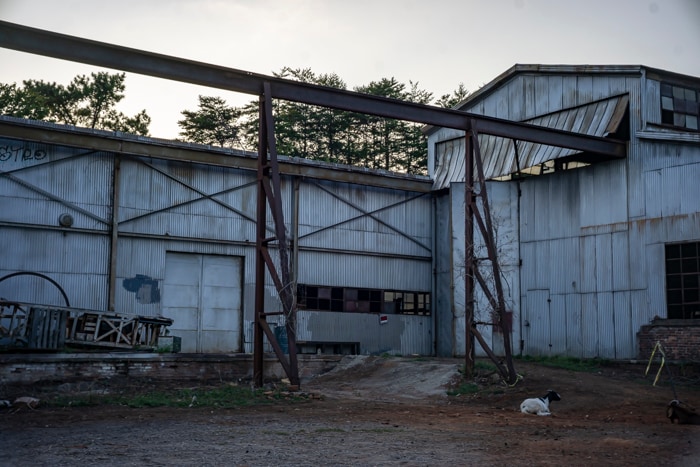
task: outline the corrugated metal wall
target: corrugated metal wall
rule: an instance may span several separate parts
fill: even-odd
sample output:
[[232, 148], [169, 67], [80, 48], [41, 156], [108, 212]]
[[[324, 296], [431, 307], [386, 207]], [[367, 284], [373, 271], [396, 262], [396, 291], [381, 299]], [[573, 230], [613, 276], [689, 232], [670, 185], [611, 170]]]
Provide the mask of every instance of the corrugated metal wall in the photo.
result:
[[[671, 129], [652, 126], [660, 121], [659, 81], [646, 78], [642, 69], [628, 75], [606, 74], [603, 66], [598, 72], [577, 76], [570, 70], [560, 76], [548, 69], [548, 74], [527, 73], [517, 74], [464, 110], [492, 116], [523, 120], [624, 93], [629, 95], [629, 120], [631, 136], [627, 160], [595, 164], [585, 168], [524, 179], [521, 183], [520, 212], [520, 292], [515, 304], [522, 325], [523, 353], [533, 355], [562, 355], [619, 359], [638, 358], [637, 330], [655, 316], [666, 317], [664, 245], [668, 242], [700, 241], [700, 147], [691, 136], [678, 136]], [[437, 142], [457, 137], [453, 130], [437, 130], [429, 139], [431, 160], [435, 158]], [[463, 282], [455, 282], [455, 304], [463, 295]], [[454, 316], [455, 333], [463, 329], [463, 319]], [[451, 188], [452, 193], [461, 193], [463, 186], [458, 183]], [[462, 225], [455, 225], [452, 233], [459, 235]], [[514, 195], [509, 199], [515, 206], [518, 198]], [[456, 350], [463, 353], [461, 341]]]
[[[104, 309], [107, 304], [108, 259], [109, 241], [105, 234], [109, 226], [110, 183], [112, 174], [112, 159], [109, 155], [85, 150], [58, 148], [49, 145], [11, 140], [0, 140], [0, 257], [0, 277], [17, 272], [29, 272], [43, 274], [56, 281], [65, 291], [72, 306]], [[0, 282], [0, 297], [13, 300], [60, 305], [66, 305], [58, 289], [48, 281], [35, 276], [21, 275]], [[59, 220], [64, 213], [72, 217], [72, 230], [62, 229]], [[76, 171], [76, 165], [81, 165], [81, 169]]]
[[[615, 161], [594, 165], [574, 171], [562, 172], [523, 180], [521, 202], [522, 292], [521, 298], [522, 318], [528, 324], [523, 329], [524, 353], [532, 355], [567, 355], [579, 357], [632, 358], [636, 356], [635, 330], [631, 323], [643, 321], [636, 313], [648, 316], [648, 311], [631, 308], [629, 233], [628, 228], [628, 161]], [[584, 77], [536, 76], [534, 88], [541, 90], [533, 98], [534, 109], [526, 104], [524, 113], [531, 117], [542, 112], [554, 112], [567, 106], [584, 104], [586, 99], [599, 99], [630, 91], [631, 127], [641, 124], [634, 116], [639, 105], [640, 79], [616, 76]], [[524, 75], [525, 83], [531, 79]]]
[[298, 331], [297, 340], [304, 341], [355, 342], [359, 344], [361, 354], [420, 355], [432, 355], [432, 320], [430, 316], [420, 316], [388, 315], [388, 321], [380, 325], [379, 316], [371, 314], [357, 314], [326, 312], [318, 312], [302, 310], [298, 314]]
[[[146, 298], [127, 285], [132, 280], [153, 282], [162, 294], [166, 252], [243, 257], [243, 348], [251, 350], [255, 279], [256, 172], [252, 171], [120, 155], [119, 162], [117, 259], [114, 298], [116, 311], [151, 316], [162, 314], [162, 299], [157, 292]], [[107, 310], [115, 155], [48, 145], [0, 140], [0, 272], [0, 276], [19, 271], [32, 271], [49, 275], [65, 289], [73, 307]], [[299, 282], [320, 285], [432, 292], [432, 197], [428, 194], [341, 183], [303, 179], [297, 192], [291, 177], [283, 177], [281, 198], [288, 232], [293, 234], [293, 212], [298, 212], [299, 248]], [[393, 315], [378, 333], [365, 333], [368, 323], [378, 321], [377, 315], [310, 312], [316, 325], [302, 328], [315, 341], [360, 341], [363, 352], [376, 353], [388, 349], [393, 353], [433, 354], [432, 317]], [[21, 276], [0, 283], [0, 296], [10, 299], [63, 305], [62, 297], [52, 284], [35, 277]], [[277, 311], [281, 308], [269, 273], [266, 277], [266, 311]], [[59, 215], [66, 213], [74, 217], [72, 226], [59, 226]], [[272, 229], [271, 216], [268, 211], [268, 229]], [[292, 207], [295, 197], [298, 201], [298, 211]]]
[[454, 281], [453, 267], [454, 261], [453, 257], [454, 251], [452, 247], [452, 232], [459, 229], [458, 225], [463, 225], [463, 219], [453, 219], [451, 214], [452, 210], [451, 196], [438, 196], [435, 201], [435, 225], [434, 230], [435, 234], [435, 247], [434, 258], [435, 278], [434, 293], [432, 302], [436, 325], [435, 335], [436, 347], [436, 352], [438, 356], [448, 357], [459, 354], [455, 338], [465, 333], [456, 329], [456, 320], [461, 312], [463, 318], [463, 309], [457, 310], [454, 303]]
[[[432, 291], [432, 199], [430, 195], [353, 185], [342, 186], [326, 182], [310, 182], [301, 185], [299, 192], [299, 283], [317, 285], [427, 292]], [[298, 340], [317, 341], [359, 342], [361, 353], [421, 354], [428, 355], [433, 353], [432, 317], [389, 315], [387, 324], [380, 324], [377, 315], [307, 311], [299, 312]]]
[[[497, 245], [502, 282], [507, 310], [514, 312], [512, 340], [516, 346], [520, 339], [518, 300], [520, 293], [519, 268], [518, 216], [517, 199], [517, 184], [490, 182], [488, 186], [489, 199], [494, 227], [498, 233]], [[452, 234], [451, 245], [453, 264], [451, 282], [453, 286], [453, 308], [448, 316], [446, 308], [438, 317], [438, 322], [447, 321], [453, 323], [454, 346], [453, 351], [456, 355], [464, 354], [464, 309], [465, 305], [464, 292], [465, 288], [464, 187], [464, 183], [454, 183], [450, 193]], [[475, 293], [475, 321], [488, 324], [492, 321], [488, 301], [478, 286]], [[477, 327], [485, 339], [496, 353], [503, 353], [503, 339], [499, 332], [494, 332], [492, 325], [481, 324]], [[475, 255], [480, 258], [486, 258], [487, 254], [483, 239], [477, 229], [475, 233]], [[487, 279], [492, 276], [490, 263], [482, 261], [481, 270]], [[478, 345], [475, 352], [480, 356], [487, 355]], [[511, 203], [511, 199], [516, 199], [516, 203]]]

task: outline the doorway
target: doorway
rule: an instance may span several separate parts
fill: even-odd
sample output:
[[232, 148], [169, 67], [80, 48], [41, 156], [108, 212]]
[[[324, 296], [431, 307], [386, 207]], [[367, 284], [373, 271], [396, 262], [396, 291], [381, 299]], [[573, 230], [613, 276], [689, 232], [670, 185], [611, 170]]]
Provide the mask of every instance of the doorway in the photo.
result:
[[218, 353], [241, 352], [242, 306], [242, 277], [243, 261], [241, 257], [170, 252], [166, 252], [166, 263], [163, 296], [163, 315], [174, 320], [169, 328], [172, 335], [181, 337], [181, 351], [187, 353]]

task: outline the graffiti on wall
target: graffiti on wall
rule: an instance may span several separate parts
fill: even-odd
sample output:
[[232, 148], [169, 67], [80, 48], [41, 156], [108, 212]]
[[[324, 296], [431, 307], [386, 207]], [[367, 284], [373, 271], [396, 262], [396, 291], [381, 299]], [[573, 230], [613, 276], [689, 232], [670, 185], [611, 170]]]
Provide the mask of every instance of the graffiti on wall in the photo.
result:
[[148, 304], [160, 302], [160, 291], [158, 287], [158, 281], [148, 276], [140, 274], [136, 274], [135, 277], [129, 278], [125, 278], [123, 281], [123, 286], [126, 290], [135, 294], [136, 296], [136, 300], [141, 304]]
[[33, 149], [28, 147], [22, 146], [0, 145], [0, 162], [11, 162], [34, 161], [40, 161], [45, 159], [49, 155], [44, 149]]

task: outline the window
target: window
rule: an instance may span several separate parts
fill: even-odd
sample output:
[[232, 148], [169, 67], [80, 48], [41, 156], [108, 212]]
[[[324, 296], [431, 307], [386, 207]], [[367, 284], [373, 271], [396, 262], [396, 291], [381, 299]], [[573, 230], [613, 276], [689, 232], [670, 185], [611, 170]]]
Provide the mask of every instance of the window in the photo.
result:
[[665, 249], [666, 261], [666, 283], [667, 305], [667, 315], [669, 319], [700, 319], [700, 242], [673, 244], [666, 245]]
[[297, 288], [297, 300], [298, 308], [320, 311], [329, 311], [396, 314], [430, 315], [430, 294], [425, 292], [414, 292], [387, 290], [333, 287], [299, 284]]
[[700, 109], [700, 98], [698, 90], [661, 82], [661, 123], [694, 131], [699, 131]]

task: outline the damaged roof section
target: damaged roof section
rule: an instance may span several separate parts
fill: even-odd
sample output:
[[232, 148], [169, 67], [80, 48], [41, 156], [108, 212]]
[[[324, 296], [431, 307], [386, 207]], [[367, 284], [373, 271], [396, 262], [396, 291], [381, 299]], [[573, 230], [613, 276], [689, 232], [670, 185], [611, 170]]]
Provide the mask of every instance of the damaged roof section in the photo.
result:
[[[491, 135], [479, 134], [479, 143], [486, 179], [506, 180], [519, 176], [538, 175], [556, 170], [570, 169], [617, 158], [614, 156], [588, 153], [566, 148], [531, 142], [522, 141]], [[627, 133], [622, 124], [628, 112], [629, 96], [624, 94], [533, 118], [522, 122], [547, 128], [600, 137], [618, 136]], [[449, 187], [450, 183], [464, 181], [464, 137], [439, 142], [436, 146], [436, 156], [433, 189], [437, 190]]]

